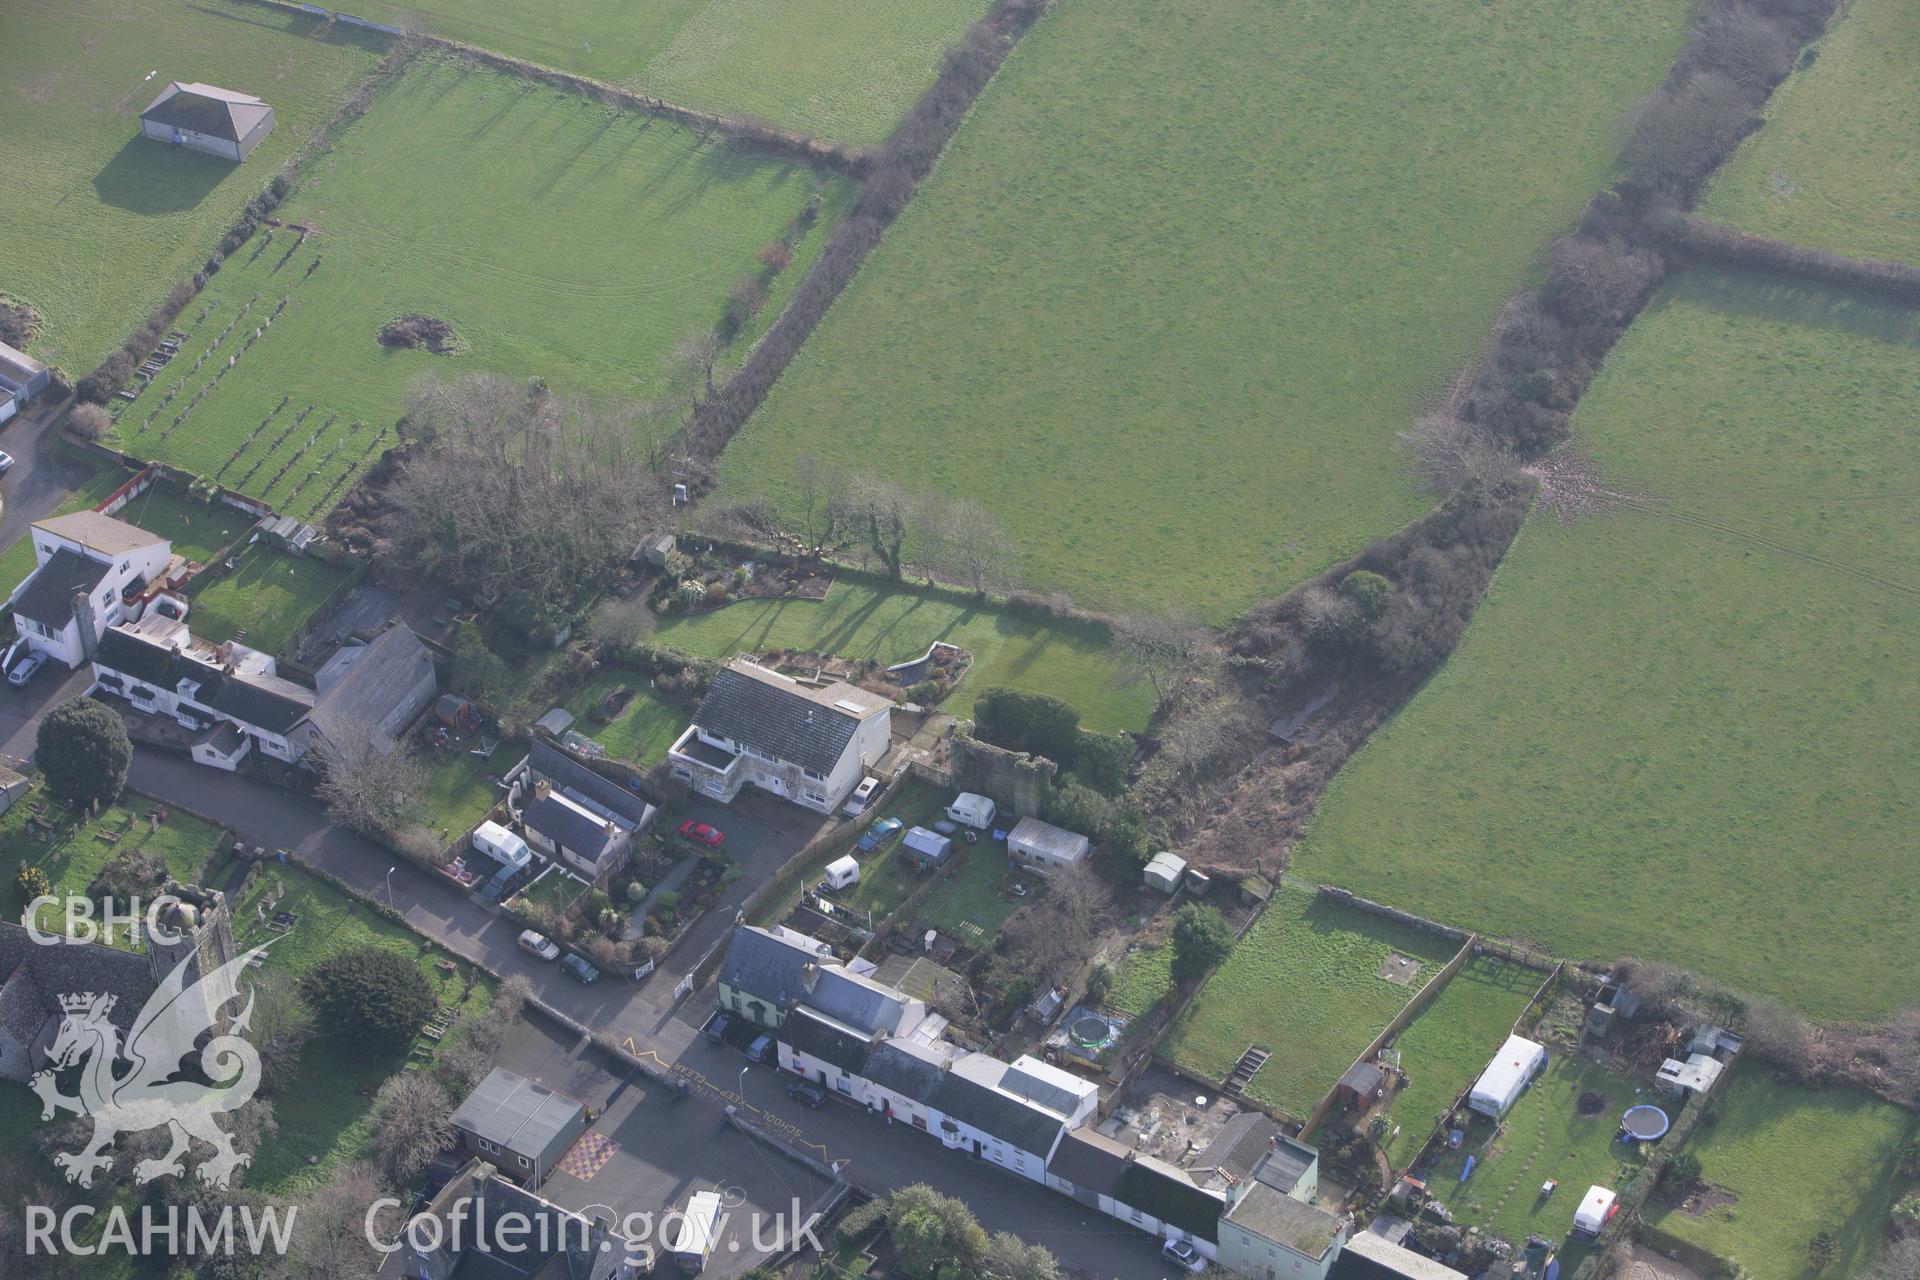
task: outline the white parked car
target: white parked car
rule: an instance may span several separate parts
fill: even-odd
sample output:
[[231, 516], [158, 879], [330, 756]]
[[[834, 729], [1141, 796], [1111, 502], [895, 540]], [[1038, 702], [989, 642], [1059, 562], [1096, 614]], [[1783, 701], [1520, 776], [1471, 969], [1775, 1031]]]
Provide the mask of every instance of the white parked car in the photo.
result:
[[1206, 1258], [1200, 1254], [1190, 1242], [1182, 1240], [1169, 1240], [1163, 1247], [1162, 1254], [1164, 1259], [1182, 1267], [1189, 1272], [1196, 1273], [1203, 1271], [1207, 1264]]
[[21, 659], [7, 675], [8, 682], [17, 687], [22, 687], [28, 684], [46, 662], [45, 655], [37, 651], [31, 651]]
[[865, 776], [843, 807], [843, 813], [849, 817], [857, 817], [868, 807], [879, 786], [879, 780], [871, 776]]
[[543, 934], [532, 930], [525, 930], [518, 938], [519, 945], [523, 950], [541, 960], [550, 961], [557, 959], [561, 954], [561, 948]]
[[0, 475], [4, 475], [13, 469], [15, 462], [14, 458], [9, 454], [0, 450]]

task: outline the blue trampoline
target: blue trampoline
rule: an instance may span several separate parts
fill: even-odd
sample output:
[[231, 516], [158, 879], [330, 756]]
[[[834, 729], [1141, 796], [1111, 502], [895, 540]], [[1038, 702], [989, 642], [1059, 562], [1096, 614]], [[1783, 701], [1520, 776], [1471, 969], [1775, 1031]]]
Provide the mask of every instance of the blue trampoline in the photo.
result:
[[1628, 1108], [1622, 1115], [1620, 1129], [1621, 1138], [1629, 1141], [1652, 1142], [1664, 1137], [1670, 1127], [1670, 1119], [1661, 1108], [1646, 1103]]

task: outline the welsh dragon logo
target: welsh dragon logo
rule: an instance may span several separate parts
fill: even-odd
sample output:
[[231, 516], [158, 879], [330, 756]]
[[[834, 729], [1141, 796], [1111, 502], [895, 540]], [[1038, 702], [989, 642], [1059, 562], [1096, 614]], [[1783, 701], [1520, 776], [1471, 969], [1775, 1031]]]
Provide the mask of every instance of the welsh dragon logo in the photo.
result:
[[[165, 1175], [182, 1176], [193, 1138], [213, 1147], [214, 1154], [197, 1165], [197, 1177], [209, 1186], [226, 1188], [236, 1170], [251, 1163], [251, 1155], [237, 1151], [216, 1118], [246, 1105], [258, 1088], [262, 1068], [255, 1048], [243, 1038], [253, 1010], [253, 991], [227, 1033], [215, 1035], [195, 1052], [200, 1037], [216, 1028], [219, 1011], [237, 996], [237, 979], [264, 946], [235, 958], [194, 985], [187, 985], [188, 958], [183, 958], [143, 1006], [124, 1039], [110, 1017], [117, 997], [89, 992], [61, 997], [63, 1019], [47, 1054], [52, 1066], [35, 1074], [30, 1085], [43, 1101], [43, 1122], [64, 1109], [93, 1120], [93, 1135], [79, 1151], [56, 1154], [54, 1162], [77, 1185], [91, 1188], [95, 1174], [113, 1165], [106, 1152], [118, 1134], [166, 1126], [171, 1132], [171, 1148], [158, 1158], [139, 1161], [133, 1173], [140, 1184]], [[60, 1093], [56, 1073], [82, 1064], [77, 1097]], [[179, 1079], [190, 1057], [196, 1059], [201, 1079]]]

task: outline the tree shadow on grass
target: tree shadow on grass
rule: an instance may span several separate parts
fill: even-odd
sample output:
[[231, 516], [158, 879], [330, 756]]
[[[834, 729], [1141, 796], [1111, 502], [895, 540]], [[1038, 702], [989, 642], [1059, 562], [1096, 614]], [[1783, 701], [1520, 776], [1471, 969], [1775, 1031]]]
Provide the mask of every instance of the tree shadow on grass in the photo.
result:
[[97, 195], [103, 203], [145, 216], [175, 213], [198, 207], [237, 167], [234, 163], [184, 148], [176, 148], [136, 133], [92, 180]]

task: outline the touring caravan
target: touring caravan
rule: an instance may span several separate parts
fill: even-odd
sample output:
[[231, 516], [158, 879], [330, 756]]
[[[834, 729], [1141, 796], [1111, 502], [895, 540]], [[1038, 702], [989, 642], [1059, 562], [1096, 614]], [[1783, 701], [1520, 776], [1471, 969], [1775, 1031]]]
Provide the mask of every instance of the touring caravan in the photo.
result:
[[1531, 1081], [1547, 1065], [1547, 1053], [1542, 1045], [1517, 1035], [1511, 1035], [1471, 1089], [1468, 1102], [1471, 1110], [1496, 1120], [1501, 1119], [1518, 1099]]
[[980, 794], [961, 792], [945, 810], [946, 817], [954, 823], [982, 830], [990, 827], [997, 813], [997, 806], [991, 798]]
[[827, 865], [824, 874], [824, 887], [830, 891], [844, 889], [858, 882], [860, 875], [858, 861], [851, 855], [844, 855]]
[[497, 822], [489, 821], [480, 824], [474, 831], [471, 838], [473, 848], [489, 856], [506, 868], [515, 871], [523, 870], [531, 863], [532, 853], [526, 841]]

